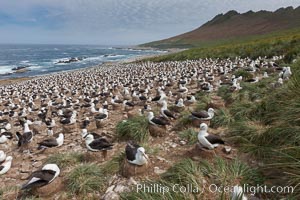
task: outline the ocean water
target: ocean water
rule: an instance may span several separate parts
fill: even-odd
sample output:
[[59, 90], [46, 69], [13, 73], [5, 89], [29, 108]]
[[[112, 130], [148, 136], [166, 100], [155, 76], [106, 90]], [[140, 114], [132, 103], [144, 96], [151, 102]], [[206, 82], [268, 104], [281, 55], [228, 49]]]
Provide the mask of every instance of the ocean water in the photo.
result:
[[[84, 68], [94, 66], [109, 61], [118, 61], [143, 55], [157, 54], [162, 53], [162, 51], [148, 50], [139, 50], [130, 48], [116, 47], [110, 47], [86, 45], [8, 45], [0, 44], [0, 79], [4, 79], [20, 77], [25, 77], [41, 75], [64, 71]], [[25, 66], [28, 71], [21, 73], [16, 73], [11, 69], [18, 67], [22, 67]], [[60, 61], [65, 61], [74, 57], [81, 58], [83, 59], [79, 61], [67, 63], [57, 63]]]

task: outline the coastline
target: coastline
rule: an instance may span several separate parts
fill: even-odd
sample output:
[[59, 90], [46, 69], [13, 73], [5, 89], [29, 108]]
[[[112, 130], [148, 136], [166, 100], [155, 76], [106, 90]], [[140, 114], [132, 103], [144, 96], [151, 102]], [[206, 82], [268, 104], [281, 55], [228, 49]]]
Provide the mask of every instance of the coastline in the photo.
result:
[[[118, 61], [114, 61], [104, 62], [100, 64], [87, 67], [79, 69], [75, 69], [64, 71], [46, 74], [44, 75], [40, 75], [25, 77], [14, 78], [0, 79], [0, 87], [4, 85], [7, 85], [16, 83], [29, 80], [40, 77], [44, 77], [46, 76], [53, 75], [61, 73], [71, 73], [75, 71], [82, 71], [87, 70], [101, 66], [116, 64], [126, 64], [130, 63], [139, 62], [143, 60], [143, 59], [150, 58], [159, 57], [157, 56], [165, 55], [178, 52], [185, 50], [186, 49], [178, 49], [172, 48], [174, 49], [165, 49], [166, 52], [163, 52], [159, 54], [158, 54], [138, 55], [134, 57], [130, 58], [123, 59]], [[140, 48], [144, 50], [146, 49], [157, 50], [159, 49], [149, 48]], [[141, 49], [138, 47], [133, 47], [136, 49]]]
[[[145, 59], [149, 58], [153, 58], [158, 57], [164, 55], [173, 54], [171, 53], [176, 53], [186, 50], [186, 49], [171, 48], [169, 49], [163, 49], [167, 52], [159, 53], [161, 54], [156, 54], [142, 55], [131, 58], [125, 59], [120, 61], [116, 61], [121, 63], [124, 64], [134, 62], [139, 62]], [[149, 50], [158, 50], [160, 49], [154, 48], [138, 47], [134, 48], [136, 49]]]
[[[4, 79], [0, 79], [0, 87], [4, 85], [8, 85], [24, 81], [30, 80], [35, 78], [48, 76], [57, 74], [62, 73], [71, 73], [75, 71], [83, 71], [95, 68], [101, 66], [116, 64], [126, 64], [134, 62], [138, 62], [144, 59], [154, 57], [168, 54], [178, 52], [178, 50], [176, 51], [173, 49], [168, 49], [167, 52], [162, 53], [158, 54], [138, 55], [134, 57], [130, 58], [122, 59], [123, 60], [104, 62], [97, 65], [94, 65], [87, 67], [79, 69], [73, 69], [65, 71], [56, 72], [43, 75], [30, 76], [26, 77], [22, 77], [14, 78], [15, 77]], [[134, 48], [137, 49], [139, 48]]]

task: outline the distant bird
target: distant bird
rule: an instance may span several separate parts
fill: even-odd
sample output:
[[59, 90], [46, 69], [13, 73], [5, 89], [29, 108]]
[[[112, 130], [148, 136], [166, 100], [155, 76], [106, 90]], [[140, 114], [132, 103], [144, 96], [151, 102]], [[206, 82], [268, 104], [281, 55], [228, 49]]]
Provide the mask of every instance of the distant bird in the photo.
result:
[[154, 117], [154, 113], [153, 112], [149, 112], [148, 115], [148, 120], [150, 124], [157, 126], [164, 126], [169, 124], [169, 122], [167, 122], [167, 121], [160, 118]]
[[186, 94], [188, 91], [188, 89], [182, 85], [179, 85], [179, 90], [177, 91], [183, 94]]
[[212, 92], [213, 91], [213, 87], [209, 82], [205, 82], [207, 83], [203, 83], [201, 86], [201, 89], [207, 92]]
[[57, 138], [52, 138], [44, 140], [43, 141], [38, 143], [39, 144], [38, 149], [39, 150], [47, 148], [58, 147], [62, 146], [64, 141], [64, 136], [61, 132]]
[[289, 78], [292, 74], [290, 67], [286, 67], [283, 71], [282, 78], [285, 79], [289, 79]]
[[4, 151], [0, 150], [0, 163], [4, 162], [6, 158], [6, 155]]
[[127, 100], [124, 100], [123, 103], [124, 108], [134, 108], [135, 104], [134, 106], [134, 103]]
[[114, 96], [113, 98], [112, 96], [111, 103], [114, 104], [121, 104], [124, 102], [117, 97], [119, 96]]
[[13, 160], [12, 156], [8, 156], [4, 159], [6, 160], [1, 164], [0, 165], [0, 175], [7, 173], [11, 167], [12, 161]]
[[213, 108], [209, 108], [208, 111], [203, 111], [197, 112], [193, 111], [195, 112], [191, 112], [192, 116], [198, 119], [205, 120], [209, 120], [213, 118], [214, 116], [214, 112], [215, 112]]
[[95, 118], [97, 120], [104, 120], [108, 118], [108, 113], [107, 109], [103, 109], [103, 113], [102, 113], [95, 115], [94, 119]]
[[61, 119], [60, 123], [64, 125], [74, 124], [76, 122], [76, 118], [73, 114], [70, 118], [65, 118]]
[[270, 84], [275, 88], [277, 88], [282, 86], [283, 84], [283, 79], [282, 78], [278, 78], [277, 82]]
[[53, 131], [52, 127], [48, 127], [47, 132], [48, 137], [49, 136], [53, 136]]
[[108, 109], [108, 103], [109, 102], [105, 101], [102, 106], [103, 106], [103, 109]]
[[182, 102], [184, 102], [182, 98], [180, 98], [176, 103], [176, 105], [174, 106], [178, 107], [182, 108], [180, 107], [185, 107], [184, 103]]
[[11, 132], [7, 132], [5, 129], [1, 129], [0, 134], [0, 144], [2, 144], [8, 141], [9, 139], [10, 141], [13, 137], [12, 133]]
[[196, 101], [195, 96], [191, 95], [193, 96], [187, 96], [187, 102], [191, 103], [195, 103]]
[[96, 152], [94, 151], [99, 151], [108, 150], [112, 149], [113, 144], [112, 144], [106, 140], [106, 139], [102, 137], [100, 138], [94, 139], [94, 136], [92, 134], [88, 134], [90, 135], [87, 135], [85, 139], [86, 139], [86, 145], [88, 149], [88, 150], [92, 151]]
[[86, 130], [88, 129], [82, 129], [82, 131], [81, 135], [84, 140], [89, 134], [93, 135], [93, 138], [96, 139], [100, 138], [103, 136], [96, 134], [98, 133], [90, 132], [90, 133]]
[[23, 185], [22, 185], [21, 189], [24, 190], [28, 189], [32, 189], [44, 186], [49, 184], [54, 181], [56, 177], [60, 174], [60, 170], [58, 166], [55, 164], [46, 164], [42, 169], [34, 172], [28, 177], [28, 182]]
[[49, 127], [55, 127], [56, 124], [54, 119], [49, 119], [45, 121], [45, 124]]
[[264, 72], [263, 77], [264, 78], [268, 78], [269, 76], [267, 72]]
[[245, 80], [245, 82], [254, 83], [258, 82], [259, 81], [258, 77], [254, 77], [256, 78], [252, 78]]
[[144, 111], [151, 111], [152, 110], [151, 106], [146, 104], [146, 105], [143, 106], [142, 112], [144, 113]]
[[[6, 119], [0, 119], [0, 126], [2, 126], [6, 125], [9, 121]], [[4, 112], [1, 112], [2, 116]]]
[[176, 118], [173, 113], [169, 110], [168, 111], [167, 104], [167, 103], [164, 99], [162, 102], [163, 107], [162, 105], [161, 112], [162, 116], [166, 118], [166, 119], [173, 118], [171, 119], [176, 119]]
[[198, 140], [201, 145], [208, 149], [213, 149], [219, 145], [220, 144], [225, 144], [225, 143], [221, 138], [220, 136], [212, 134], [209, 134], [207, 131], [208, 127], [207, 124], [203, 123], [201, 123], [200, 126], [200, 130], [198, 134]]
[[145, 153], [145, 149], [137, 144], [133, 143], [134, 142], [129, 142], [126, 147], [125, 150], [127, 161], [132, 164], [139, 165], [143, 165], [147, 163], [149, 159], [148, 157]]
[[7, 123], [4, 128], [7, 130], [10, 130], [11, 128], [11, 124], [9, 123]]
[[18, 146], [20, 147], [27, 144], [31, 142], [33, 138], [33, 133], [29, 128], [28, 124], [26, 122], [24, 125], [24, 131], [22, 132], [24, 132], [21, 136], [20, 132], [16, 132], [16, 134], [18, 141]]
[[153, 102], [153, 101], [156, 102], [161, 103], [162, 101], [167, 99], [167, 97], [163, 91], [162, 92], [161, 90], [160, 95], [157, 96], [150, 100]]
[[138, 99], [141, 101], [147, 101], [147, 97], [145, 95], [139, 94]]
[[86, 117], [82, 122], [82, 127], [85, 128], [90, 124], [90, 121], [88, 117]]
[[93, 102], [91, 105], [91, 112], [94, 113], [98, 113], [99, 111], [99, 109], [95, 107], [95, 104]]

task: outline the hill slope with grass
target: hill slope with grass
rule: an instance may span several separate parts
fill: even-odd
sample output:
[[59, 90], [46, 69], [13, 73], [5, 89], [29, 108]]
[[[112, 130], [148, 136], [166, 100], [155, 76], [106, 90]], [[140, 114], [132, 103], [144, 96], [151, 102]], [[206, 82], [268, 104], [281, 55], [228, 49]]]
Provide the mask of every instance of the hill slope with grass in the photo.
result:
[[147, 43], [140, 46], [162, 48], [187, 48], [204, 46], [225, 41], [233, 38], [236, 39], [238, 38], [243, 39], [253, 36], [262, 35], [291, 29], [300, 27], [300, 7], [295, 8], [291, 7], [281, 8], [273, 12], [267, 11], [259, 11], [257, 12], [249, 11], [245, 13], [239, 13], [233, 10], [226, 13], [217, 15], [211, 20], [194, 30], [180, 35], [163, 40]]
[[290, 62], [295, 59], [300, 50], [300, 27], [299, 29], [295, 29], [278, 33], [270, 34], [258, 37], [254, 37], [243, 40], [235, 39], [229, 40], [225, 43], [216, 44], [204, 47], [197, 48], [193, 48], [183, 51], [166, 55], [154, 57], [146, 60], [157, 62], [164, 61], [174, 61], [185, 60], [189, 59], [192, 60], [202, 58], [224, 58], [245, 57], [256, 58], [260, 56], [265, 56], [270, 57], [274, 55], [285, 55], [285, 62]]

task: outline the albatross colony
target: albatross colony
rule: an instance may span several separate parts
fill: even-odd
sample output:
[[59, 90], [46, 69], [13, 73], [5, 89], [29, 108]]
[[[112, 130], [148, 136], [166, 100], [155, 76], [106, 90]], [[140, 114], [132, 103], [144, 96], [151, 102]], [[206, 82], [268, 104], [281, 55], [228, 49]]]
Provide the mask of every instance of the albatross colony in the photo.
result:
[[[201, 110], [194, 110], [195, 95], [199, 92], [213, 96], [220, 86], [225, 85], [231, 86], [231, 93], [242, 89], [241, 82], [256, 82], [273, 74], [279, 79], [272, 87], [279, 86], [292, 75], [290, 68], [285, 66], [279, 66], [276, 62], [283, 56], [276, 56], [272, 58], [259, 58], [253, 61], [249, 58], [221, 59], [211, 59], [189, 60], [180, 62], [140, 63], [122, 64], [118, 63], [98, 66], [92, 68], [37, 77], [30, 80], [0, 86], [0, 123], [1, 177], [0, 188], [11, 185], [17, 185], [21, 188], [25, 176], [40, 170], [45, 165], [48, 157], [56, 153], [78, 152], [86, 153], [89, 148], [85, 144], [86, 137], [101, 138], [115, 144], [109, 152], [108, 160], [114, 155], [118, 154], [125, 149], [127, 141], [116, 143], [114, 129], [117, 123], [132, 116], [153, 116], [160, 121], [164, 121], [167, 126], [165, 138], [152, 139], [157, 142], [149, 145], [166, 145], [167, 140], [172, 138], [173, 146], [178, 136], [170, 131], [177, 121], [181, 111], [187, 110], [198, 118], [212, 119], [214, 112], [201, 112], [203, 116], [198, 115]], [[233, 74], [238, 70], [248, 71], [253, 77], [238, 77]], [[179, 160], [176, 151], [172, 150], [163, 156], [171, 158], [173, 153]], [[183, 150], [188, 150], [188, 146], [177, 144]], [[179, 112], [167, 110], [172, 107], [177, 109], [181, 108]], [[151, 125], [156, 126], [152, 118], [148, 121]], [[155, 163], [155, 158], [149, 157], [150, 162]], [[151, 111], [144, 108], [155, 108]]]

